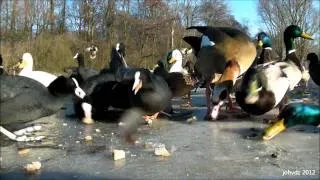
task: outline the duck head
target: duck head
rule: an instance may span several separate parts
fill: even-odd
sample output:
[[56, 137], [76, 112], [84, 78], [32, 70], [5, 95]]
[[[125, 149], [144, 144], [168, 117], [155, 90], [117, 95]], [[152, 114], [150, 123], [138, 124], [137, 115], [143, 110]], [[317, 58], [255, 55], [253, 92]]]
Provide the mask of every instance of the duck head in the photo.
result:
[[181, 72], [182, 70], [182, 52], [181, 54], [180, 50], [176, 49], [174, 50], [169, 53], [168, 52], [167, 61], [168, 63], [171, 67], [169, 71], [170, 72]]
[[33, 59], [31, 54], [29, 53], [24, 53], [21, 59], [20, 58], [20, 62], [19, 62], [13, 67], [17, 67], [19, 68], [24, 70], [22, 71], [32, 71], [33, 67]]
[[264, 32], [259, 32], [261, 33], [258, 33], [257, 37], [258, 43], [258, 47], [264, 47], [262, 48], [271, 47], [271, 41], [269, 36]]
[[302, 30], [299, 26], [293, 25], [291, 25], [287, 27], [284, 32], [284, 41], [286, 48], [286, 53], [289, 54], [290, 54], [290, 52], [294, 51], [294, 39], [298, 37], [301, 37], [305, 39], [312, 40], [313, 40], [312, 36], [311, 35], [307, 33], [302, 31]]
[[264, 140], [269, 140], [271, 139], [286, 129], [290, 127], [294, 126], [298, 124], [305, 124], [312, 125], [316, 126], [320, 124], [320, 106], [304, 104], [300, 103], [293, 103], [288, 105], [279, 113], [278, 120], [272, 125], [265, 129], [263, 133], [262, 138]]
[[83, 99], [86, 95], [86, 93], [80, 87], [78, 81], [74, 78], [67, 78], [63, 76], [59, 76], [47, 87], [50, 93], [55, 96], [62, 96], [70, 94], [73, 92], [75, 95], [81, 99]]
[[218, 115], [218, 112], [213, 112], [215, 111], [219, 111], [220, 107], [222, 104], [221, 102], [227, 98], [229, 94], [232, 89], [234, 84], [235, 84], [236, 80], [240, 73], [240, 67], [238, 63], [234, 60], [231, 60], [227, 62], [225, 69], [222, 75], [216, 84], [213, 90], [212, 95], [212, 101], [213, 105], [214, 105], [212, 114], [211, 115], [213, 119], [216, 119]]
[[92, 59], [92, 60], [96, 58], [96, 55], [98, 51], [98, 48], [96, 46], [92, 45], [91, 47], [86, 48], [86, 51], [90, 53], [89, 54], [90, 59]]
[[126, 56], [126, 49], [124, 43], [121, 42], [116, 44], [116, 49], [118, 53], [124, 57]]
[[78, 62], [78, 66], [81, 67], [85, 67], [84, 62], [84, 55], [81, 53], [77, 52], [73, 58], [74, 60], [75, 58]]

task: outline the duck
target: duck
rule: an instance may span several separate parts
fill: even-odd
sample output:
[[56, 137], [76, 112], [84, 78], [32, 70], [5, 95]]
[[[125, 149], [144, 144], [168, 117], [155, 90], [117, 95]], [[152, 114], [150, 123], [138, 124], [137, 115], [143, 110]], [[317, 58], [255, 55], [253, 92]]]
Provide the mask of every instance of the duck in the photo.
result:
[[86, 51], [90, 53], [89, 54], [90, 59], [95, 59], [98, 51], [98, 47], [93, 45], [91, 46], [86, 48]]
[[183, 96], [189, 93], [191, 89], [193, 89], [196, 82], [195, 81], [192, 77], [190, 73], [186, 69], [182, 67], [183, 62], [182, 55], [181, 51], [178, 49], [174, 49], [174, 50], [168, 53], [165, 59], [159, 61], [157, 65], [155, 67], [153, 71], [154, 75], [160, 76], [165, 79], [172, 93], [173, 98], [174, 97], [178, 97]]
[[307, 56], [307, 60], [310, 61], [309, 66], [309, 73], [312, 79], [315, 83], [316, 84], [319, 86], [320, 86], [320, 70], [319, 72], [320, 66], [320, 62], [318, 58], [317, 54], [313, 53], [309, 53]]
[[288, 105], [284, 107], [284, 108], [280, 113], [277, 119], [274, 124], [271, 125], [265, 129], [262, 135], [262, 139], [265, 140], [269, 140], [273, 138], [286, 129], [292, 127], [296, 125], [302, 125], [300, 124], [318, 126], [320, 123], [320, 106], [315, 105], [311, 104], [296, 103], [292, 103]]
[[124, 58], [126, 55], [126, 51], [124, 43], [117, 43], [116, 46], [111, 49], [111, 54], [109, 66], [107, 69], [107, 67], [103, 69], [102, 69], [100, 73], [112, 73], [116, 74], [119, 70], [119, 69], [123, 68], [127, 68], [129, 67], [127, 64], [125, 59]]
[[268, 34], [264, 32], [259, 32], [257, 36], [258, 43], [258, 47], [261, 47], [262, 49], [257, 60], [256, 65], [258, 65], [271, 62], [273, 61], [272, 54], [271, 40]]
[[[256, 56], [256, 47], [247, 34], [235, 28], [227, 27], [197, 26], [192, 26], [187, 28], [187, 30], [195, 29], [202, 34], [201, 37], [189, 36], [184, 37], [183, 40], [193, 48], [197, 56], [197, 60], [195, 64], [195, 71], [200, 81], [204, 83], [206, 88], [207, 110], [205, 117], [208, 120], [213, 120], [217, 119], [219, 111], [224, 99], [228, 97], [230, 98], [229, 94], [238, 76], [242, 75], [252, 64]], [[231, 102], [228, 106], [232, 107]]]
[[15, 67], [22, 69], [19, 73], [19, 76], [24, 76], [35, 80], [39, 82], [45, 86], [46, 87], [48, 87], [50, 83], [56, 79], [58, 77], [54, 75], [47, 72], [41, 71], [33, 71], [33, 59], [31, 54], [29, 53], [24, 53], [22, 57], [20, 62], [15, 65]]
[[59, 89], [53, 88], [50, 90], [38, 81], [22, 76], [2, 75], [0, 78], [1, 89], [0, 93], [1, 97], [1, 104], [0, 113], [1, 125], [7, 125], [27, 122], [43, 117], [51, 115], [57, 112], [63, 106], [66, 101], [70, 100], [70, 92], [76, 89], [76, 85], [72, 82], [67, 83], [72, 86], [63, 87], [63, 89]]
[[141, 68], [131, 68], [126, 70], [127, 75], [125, 75], [123, 81], [113, 81], [103, 82], [96, 85], [91, 93], [86, 95], [84, 99], [75, 104], [75, 110], [84, 123], [90, 124], [94, 122], [93, 119], [100, 118], [101, 114], [102, 114], [111, 107], [126, 110], [132, 108], [138, 108], [144, 112], [147, 116], [145, 117], [147, 121], [151, 120], [156, 119], [160, 111], [166, 108], [169, 104], [171, 96], [171, 92], [166, 82], [161, 77], [153, 75], [149, 70]]
[[290, 25], [285, 29], [284, 34], [284, 40], [285, 42], [287, 55], [284, 60], [280, 61], [274, 61], [264, 64], [259, 65], [255, 67], [250, 67], [248, 71], [244, 74], [240, 88], [236, 90], [236, 101], [241, 108], [241, 109], [250, 114], [257, 115], [261, 115], [265, 113], [278, 106], [280, 110], [285, 106], [286, 92], [293, 90], [302, 78], [303, 69], [298, 58], [296, 56], [293, 44], [294, 38], [301, 37], [307, 39], [312, 39], [310, 35], [302, 31], [300, 27], [294, 25]]
[[71, 72], [70, 78], [74, 78], [81, 84], [85, 81], [89, 79], [89, 78], [99, 74], [99, 71], [95, 70], [96, 69], [87, 68], [85, 65], [84, 59], [84, 55], [80, 52], [77, 52], [73, 57], [73, 59], [76, 59], [78, 63], [78, 67], [76, 67], [66, 68], [65, 71], [71, 69], [72, 73]]

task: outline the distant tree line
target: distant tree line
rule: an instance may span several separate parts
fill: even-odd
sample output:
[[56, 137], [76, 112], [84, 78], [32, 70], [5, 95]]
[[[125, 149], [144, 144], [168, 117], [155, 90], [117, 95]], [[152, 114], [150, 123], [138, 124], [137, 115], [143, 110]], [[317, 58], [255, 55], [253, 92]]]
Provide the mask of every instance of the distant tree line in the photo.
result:
[[[198, 25], [229, 26], [238, 28], [248, 32], [248, 27], [237, 21], [230, 11], [225, 0], [1, 0], [1, 32], [1, 51], [6, 61], [6, 66], [10, 66], [23, 52], [28, 51], [33, 54], [36, 68], [43, 68], [53, 71], [59, 71], [63, 66], [76, 64], [71, 56], [77, 51], [83, 51], [85, 47], [91, 44], [96, 44], [99, 48], [97, 60], [90, 62], [90, 67], [101, 68], [108, 65], [110, 48], [117, 42], [122, 42], [126, 44], [128, 53], [127, 60], [129, 65], [134, 66], [151, 67], [170, 49], [188, 46], [181, 40], [184, 35], [195, 35], [194, 31], [189, 32], [184, 29], [189, 26]], [[311, 33], [315, 32], [319, 26], [313, 27], [313, 20], [304, 21], [293, 17], [305, 18], [317, 16], [310, 0], [293, 0], [277, 1], [259, 0], [259, 14], [267, 28], [262, 30], [269, 32], [274, 40], [275, 48], [284, 46], [277, 40], [286, 25], [291, 23], [297, 23], [307, 30], [312, 30]], [[302, 44], [307, 50], [310, 45]], [[282, 21], [278, 25], [273, 21]], [[281, 54], [280, 47], [276, 52]], [[284, 4], [289, 9], [283, 9]], [[294, 8], [305, 8], [298, 10]], [[285, 16], [279, 12], [286, 13]], [[274, 6], [279, 6], [278, 10]]]

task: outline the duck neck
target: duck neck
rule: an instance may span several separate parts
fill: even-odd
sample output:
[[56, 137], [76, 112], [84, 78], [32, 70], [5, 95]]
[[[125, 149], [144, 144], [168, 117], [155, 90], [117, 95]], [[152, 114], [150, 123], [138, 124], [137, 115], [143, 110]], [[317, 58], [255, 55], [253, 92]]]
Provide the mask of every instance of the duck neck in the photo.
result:
[[82, 68], [85, 67], [84, 60], [82, 59], [78, 59], [78, 66]]
[[24, 67], [20, 72], [19, 74], [22, 75], [27, 74], [33, 71], [32, 65], [30, 66], [31, 65]]
[[286, 49], [286, 53], [287, 55], [291, 53], [295, 49], [294, 46], [294, 38], [292, 37], [288, 37], [285, 33], [284, 37], [284, 41]]

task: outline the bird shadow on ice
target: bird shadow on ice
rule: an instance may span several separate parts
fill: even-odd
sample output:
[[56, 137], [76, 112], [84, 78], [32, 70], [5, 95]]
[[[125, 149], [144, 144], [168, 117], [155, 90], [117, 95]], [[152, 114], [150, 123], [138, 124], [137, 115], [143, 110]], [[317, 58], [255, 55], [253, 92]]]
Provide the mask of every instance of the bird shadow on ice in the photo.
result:
[[219, 131], [221, 131], [225, 132], [238, 134], [244, 139], [253, 140], [257, 141], [261, 140], [261, 136], [263, 132], [264, 129], [262, 128], [250, 127], [252, 128], [247, 127], [249, 128], [224, 128]]

